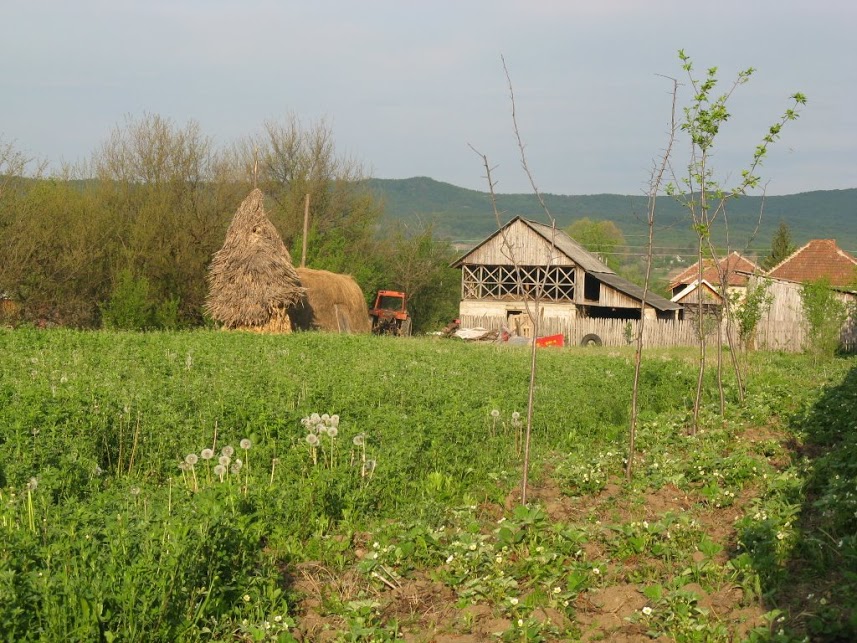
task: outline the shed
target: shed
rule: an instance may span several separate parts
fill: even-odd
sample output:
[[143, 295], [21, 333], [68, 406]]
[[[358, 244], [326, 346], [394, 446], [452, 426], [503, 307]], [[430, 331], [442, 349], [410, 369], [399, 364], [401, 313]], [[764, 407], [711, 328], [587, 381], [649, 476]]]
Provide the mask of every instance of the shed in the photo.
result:
[[[710, 258], [703, 260], [703, 280], [710, 285], [715, 285], [719, 290], [721, 283], [720, 272], [725, 275], [728, 292], [742, 294], [746, 289], [749, 275], [763, 273], [762, 269], [754, 262], [736, 251], [734, 251], [717, 262]], [[699, 263], [698, 261], [671, 279], [669, 287], [674, 297], [683, 291], [688, 286], [696, 283], [699, 277]]]
[[674, 319], [681, 306], [651, 292], [647, 293], [645, 304], [641, 287], [621, 277], [565, 233], [553, 227], [516, 216], [505, 225], [450, 265], [462, 270], [460, 313], [463, 325], [474, 324], [480, 319], [492, 326], [509, 323], [513, 318], [526, 312], [526, 304], [539, 292], [540, 317], [568, 320], [580, 318], [639, 320], [644, 309], [647, 318]]

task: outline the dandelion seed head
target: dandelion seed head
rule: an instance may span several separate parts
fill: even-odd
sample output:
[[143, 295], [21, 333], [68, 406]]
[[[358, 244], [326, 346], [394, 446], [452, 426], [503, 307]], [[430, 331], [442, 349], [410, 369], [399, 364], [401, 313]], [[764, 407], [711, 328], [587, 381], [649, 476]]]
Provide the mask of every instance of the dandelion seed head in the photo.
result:
[[221, 453], [223, 455], [231, 458], [234, 453], [234, 449], [232, 446], [228, 445], [222, 448]]
[[130, 488], [129, 493], [133, 496], [137, 496], [139, 495], [141, 491], [140, 487], [135, 486]]
[[355, 436], [354, 437], [352, 441], [354, 445], [359, 447], [364, 445], [365, 443], [365, 438], [363, 434], [359, 434]]
[[520, 419], [521, 415], [519, 412], [516, 411], [512, 413], [512, 419], [516, 421]]
[[206, 460], [210, 460], [213, 458], [214, 454], [213, 450], [209, 448], [206, 448], [202, 450], [200, 455], [202, 459]]
[[219, 464], [225, 467], [230, 465], [231, 459], [227, 454], [226, 456], [225, 454], [220, 456], [218, 460]]
[[183, 461], [178, 464], [178, 468], [182, 471], [186, 471], [190, 468], [188, 464]]
[[335, 438], [338, 434], [338, 428], [333, 426], [329, 426], [327, 430], [327, 433], [330, 438]]
[[221, 477], [226, 474], [226, 469], [224, 465], [219, 464], [214, 467], [213, 471], [214, 471], [215, 475]]
[[321, 419], [320, 415], [317, 413], [312, 413], [310, 417], [310, 421], [314, 424], [319, 423]]
[[330, 420], [330, 415], [326, 413], [325, 413], [321, 415], [321, 420], [326, 423]]
[[230, 470], [230, 471], [233, 475], [237, 475], [240, 471], [242, 467], [240, 463], [236, 462], [231, 465]]
[[244, 450], [248, 450], [251, 448], [252, 444], [250, 439], [246, 438], [244, 438], [239, 442], [240, 447]]
[[316, 446], [319, 444], [319, 440], [318, 436], [314, 433], [309, 433], [305, 438], [307, 443], [311, 446]]
[[27, 485], [27, 489], [31, 491], [32, 491], [36, 490], [38, 486], [38, 482], [37, 478], [33, 477], [31, 477], [28, 482]]
[[329, 421], [330, 426], [338, 427], [339, 425], [340, 419], [339, 415], [333, 414], [335, 415], [330, 416]]
[[493, 409], [490, 413], [490, 414], [492, 418], [496, 418], [499, 417], [500, 413], [499, 410], [495, 409]]
[[190, 454], [189, 454], [185, 457], [185, 461], [188, 465], [193, 466], [198, 462], [198, 457], [196, 454], [192, 453]]
[[366, 461], [364, 466], [366, 471], [371, 472], [375, 470], [377, 464], [375, 459], [370, 459]]

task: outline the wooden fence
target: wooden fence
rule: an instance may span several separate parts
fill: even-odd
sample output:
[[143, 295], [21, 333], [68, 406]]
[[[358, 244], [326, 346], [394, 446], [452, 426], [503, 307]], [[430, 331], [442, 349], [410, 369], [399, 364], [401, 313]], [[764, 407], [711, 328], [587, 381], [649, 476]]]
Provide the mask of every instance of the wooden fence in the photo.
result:
[[[567, 345], [580, 345], [588, 335], [596, 335], [604, 346], [624, 346], [634, 343], [640, 320], [580, 318], [545, 318], [540, 324], [539, 335], [544, 336], [563, 334]], [[692, 320], [660, 320], [646, 319], [644, 326], [644, 344], [651, 347], [691, 346], [697, 344], [697, 323]], [[502, 317], [486, 316], [462, 316], [461, 327], [472, 328], [500, 329], [507, 325], [507, 321]], [[521, 333], [528, 337], [532, 335], [531, 327], [525, 317]], [[708, 335], [709, 341], [716, 341], [715, 326]]]
[[[540, 325], [539, 336], [562, 334], [567, 345], [580, 345], [588, 335], [596, 335], [604, 346], [623, 346], [635, 343], [639, 320], [600, 319], [584, 318], [569, 319], [561, 318], [545, 318]], [[755, 349], [791, 352], [801, 352], [805, 347], [806, 333], [804, 324], [795, 321], [794, 317], [780, 317], [775, 312], [761, 319], [756, 331], [754, 345]], [[698, 345], [696, 320], [657, 320], [647, 319], [644, 326], [644, 345], [648, 347], [673, 347]], [[463, 316], [461, 320], [463, 328], [503, 329], [508, 323], [503, 317]], [[842, 347], [846, 350], [857, 351], [857, 323], [849, 322], [842, 330]], [[709, 345], [715, 345], [717, 327], [710, 324], [706, 337]], [[526, 321], [522, 325], [522, 335], [532, 336], [532, 326]], [[721, 325], [722, 341], [726, 345], [726, 324]], [[735, 346], [741, 346], [736, 329], [733, 336]]]

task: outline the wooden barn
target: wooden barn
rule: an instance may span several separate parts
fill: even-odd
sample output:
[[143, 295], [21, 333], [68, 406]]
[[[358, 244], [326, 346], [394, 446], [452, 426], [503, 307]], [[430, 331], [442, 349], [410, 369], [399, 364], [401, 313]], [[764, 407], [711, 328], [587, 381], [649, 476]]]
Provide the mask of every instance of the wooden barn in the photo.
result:
[[517, 217], [451, 264], [462, 270], [460, 313], [462, 326], [496, 328], [505, 325], [513, 329], [515, 318], [526, 315], [526, 301], [531, 301], [533, 293], [541, 289], [540, 316], [549, 328], [551, 320], [562, 321], [564, 325], [585, 319], [622, 320], [639, 320], [644, 309], [647, 318], [674, 319], [682, 306], [653, 293], [647, 293], [645, 307], [642, 301], [643, 289], [618, 275], [600, 260], [563, 232], [546, 225]]

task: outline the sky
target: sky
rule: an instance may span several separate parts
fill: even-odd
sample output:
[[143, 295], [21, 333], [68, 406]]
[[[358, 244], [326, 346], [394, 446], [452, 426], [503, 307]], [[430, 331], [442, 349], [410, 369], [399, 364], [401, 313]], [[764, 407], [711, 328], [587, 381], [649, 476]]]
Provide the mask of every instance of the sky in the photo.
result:
[[[487, 189], [481, 160], [470, 146], [488, 157], [499, 192], [531, 192], [514, 139], [508, 86], [500, 56], [505, 59], [514, 91], [519, 129], [532, 175], [540, 191], [557, 194], [646, 193], [652, 166], [668, 141], [672, 77], [680, 79], [679, 105], [686, 105], [691, 95], [676, 52], [684, 48], [700, 74], [716, 65], [725, 91], [741, 69], [756, 68], [751, 81], [735, 90], [713, 162], [718, 179], [729, 183], [746, 166], [759, 139], [790, 105], [789, 96], [800, 91], [809, 102], [769, 154], [762, 171], [768, 195], [857, 187], [857, 3], [852, 0], [525, 0], [305, 0], [3, 0], [0, 23], [0, 140], [54, 167], [87, 159], [118, 126], [146, 114], [158, 114], [183, 127], [192, 120], [219, 146], [259, 133], [264, 123], [292, 114], [308, 125], [324, 119], [333, 131], [338, 153], [359, 159], [371, 175], [382, 179], [425, 176], [475, 190]], [[678, 139], [672, 158], [677, 168], [687, 164], [687, 142]]]

